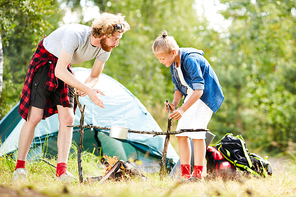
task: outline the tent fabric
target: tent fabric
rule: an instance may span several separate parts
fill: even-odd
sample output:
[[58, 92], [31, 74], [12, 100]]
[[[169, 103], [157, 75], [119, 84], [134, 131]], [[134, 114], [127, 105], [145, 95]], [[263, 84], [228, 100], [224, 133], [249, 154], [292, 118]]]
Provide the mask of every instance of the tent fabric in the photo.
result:
[[[101, 108], [93, 103], [88, 96], [78, 98], [80, 103], [85, 106], [85, 125], [87, 124], [104, 127], [109, 127], [113, 125], [126, 127], [132, 130], [145, 131], [161, 131], [159, 126], [144, 106], [130, 91], [117, 81], [103, 73], [100, 76], [99, 81], [95, 87], [101, 90], [106, 96], [98, 94], [106, 109]], [[128, 159], [129, 154], [119, 154], [119, 152], [124, 150], [126, 152], [135, 152], [136, 150], [144, 155], [148, 152], [151, 157], [159, 159], [162, 155], [164, 140], [165, 136], [155, 136], [148, 134], [141, 134], [129, 133], [126, 141], [114, 139], [109, 137], [109, 130], [98, 130], [97, 136], [103, 146], [103, 152], [109, 156], [108, 153], [115, 155], [118, 154], [125, 160]], [[24, 121], [17, 112], [18, 108], [18, 103], [0, 122], [0, 156], [17, 151], [18, 146], [19, 134]], [[33, 142], [31, 148], [40, 149], [41, 145], [47, 144], [47, 147], [42, 147], [42, 151], [46, 150], [53, 153], [53, 149], [57, 146], [50, 140], [56, 138], [58, 131], [59, 123], [57, 114], [41, 121], [37, 126], [35, 130]], [[91, 69], [75, 67], [73, 70], [76, 77], [83, 82], [89, 76]], [[90, 150], [92, 142], [90, 142], [90, 136], [94, 136], [94, 129], [85, 129], [84, 148], [88, 147]], [[167, 158], [172, 160], [176, 163], [179, 157], [173, 147], [169, 143]], [[76, 109], [74, 125], [80, 125], [81, 114], [79, 109]], [[79, 128], [75, 128], [73, 140], [75, 141], [75, 137], [78, 133]]]

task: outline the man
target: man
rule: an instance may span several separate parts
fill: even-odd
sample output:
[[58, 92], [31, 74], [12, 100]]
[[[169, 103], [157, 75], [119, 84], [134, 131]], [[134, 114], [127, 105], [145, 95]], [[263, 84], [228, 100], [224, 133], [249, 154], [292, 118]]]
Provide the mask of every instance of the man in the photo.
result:
[[[130, 29], [129, 24], [124, 20], [124, 16], [117, 14], [103, 13], [98, 18], [93, 21], [92, 27], [76, 24], [65, 25], [57, 29], [48, 36], [41, 40], [32, 58], [25, 81], [21, 97], [19, 111], [20, 115], [26, 120], [20, 132], [17, 164], [13, 176], [13, 181], [26, 178], [27, 172], [25, 168], [25, 161], [34, 136], [34, 132], [35, 128], [40, 121], [58, 112], [59, 121], [58, 152], [56, 178], [63, 181], [67, 181], [73, 177], [67, 170], [67, 162], [72, 139], [72, 128], [66, 126], [73, 125], [74, 121], [74, 113], [76, 106], [74, 102], [74, 88], [80, 96], [88, 95], [91, 100], [100, 107], [105, 108], [97, 93], [104, 95], [99, 89], [92, 88], [97, 82], [104, 67], [104, 64], [108, 59], [112, 50], [118, 45], [123, 33]], [[85, 83], [81, 83], [72, 73], [71, 68], [71, 63], [79, 63], [94, 59], [96, 57], [90, 76], [86, 79]]]

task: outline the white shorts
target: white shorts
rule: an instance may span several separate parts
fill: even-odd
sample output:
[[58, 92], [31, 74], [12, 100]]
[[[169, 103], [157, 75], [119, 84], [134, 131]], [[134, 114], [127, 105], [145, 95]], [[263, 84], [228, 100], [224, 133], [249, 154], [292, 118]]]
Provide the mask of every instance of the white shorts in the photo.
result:
[[[199, 99], [184, 113], [182, 117], [178, 122], [177, 128], [176, 131], [180, 131], [182, 129], [207, 129], [207, 126], [210, 120], [213, 113], [213, 112], [204, 102]], [[189, 137], [193, 139], [205, 139], [205, 136], [206, 132], [185, 132], [180, 134], [176, 134], [175, 136], [185, 136]], [[185, 101], [186, 102], [187, 98]]]

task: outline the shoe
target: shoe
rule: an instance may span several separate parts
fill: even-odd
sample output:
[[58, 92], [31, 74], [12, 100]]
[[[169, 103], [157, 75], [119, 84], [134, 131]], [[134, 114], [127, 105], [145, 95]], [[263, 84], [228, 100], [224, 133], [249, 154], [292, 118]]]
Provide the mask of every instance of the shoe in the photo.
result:
[[66, 171], [67, 172], [63, 174], [59, 177], [58, 177], [55, 175], [54, 175], [56, 180], [58, 180], [64, 183], [70, 183], [75, 182], [77, 181], [74, 175], [73, 176], [70, 172]]
[[27, 169], [23, 168], [17, 168], [14, 172], [13, 174], [12, 181], [15, 182], [19, 180], [25, 180], [27, 175]]
[[204, 182], [204, 179], [203, 178], [201, 179], [197, 177], [192, 176], [187, 180], [190, 182]]

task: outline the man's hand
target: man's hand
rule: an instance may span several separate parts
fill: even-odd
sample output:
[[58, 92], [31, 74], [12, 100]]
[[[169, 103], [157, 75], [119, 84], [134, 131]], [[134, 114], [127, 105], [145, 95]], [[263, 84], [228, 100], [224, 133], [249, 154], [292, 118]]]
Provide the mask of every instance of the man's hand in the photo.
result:
[[75, 88], [75, 93], [79, 96], [83, 97], [87, 95], [86, 93]]
[[97, 105], [100, 107], [105, 108], [103, 103], [100, 99], [98, 95], [98, 93], [102, 95], [103, 96], [105, 96], [105, 94], [98, 89], [91, 89], [88, 94], [89, 98]]

